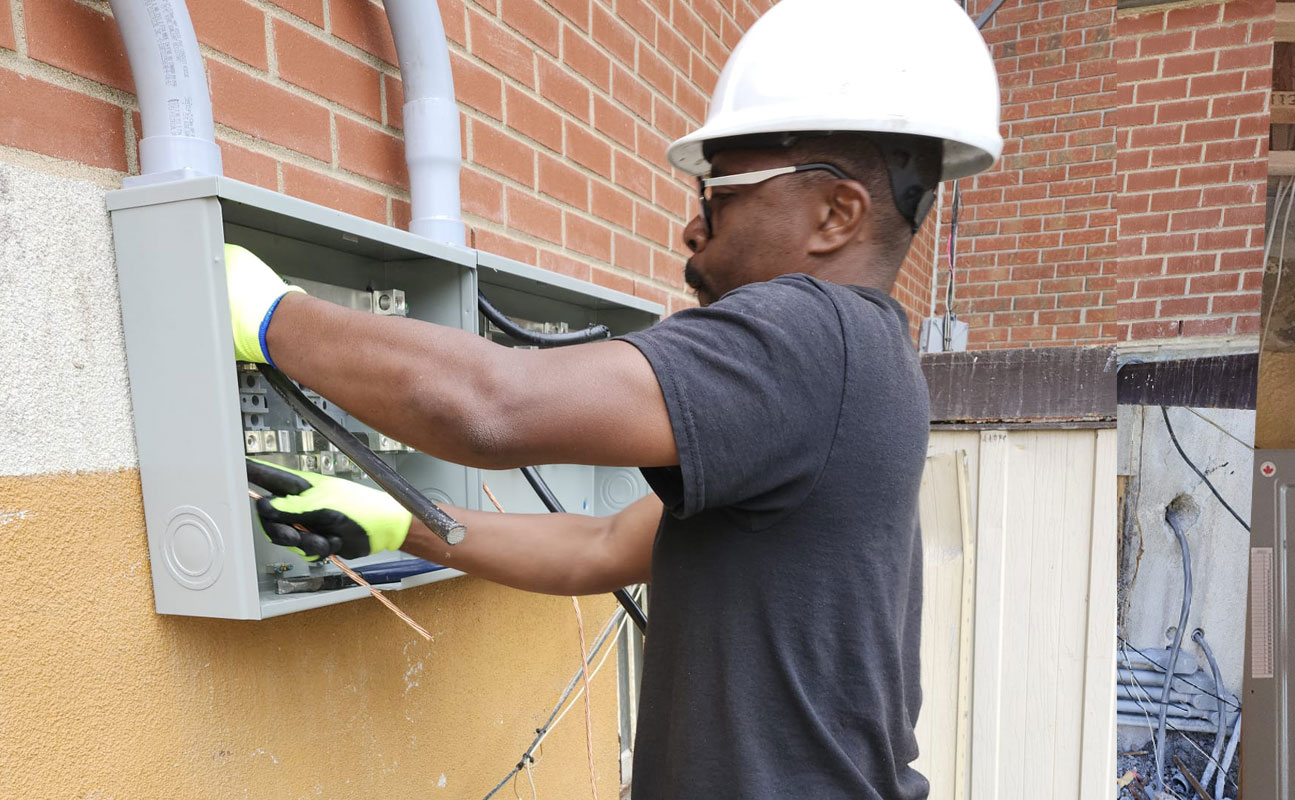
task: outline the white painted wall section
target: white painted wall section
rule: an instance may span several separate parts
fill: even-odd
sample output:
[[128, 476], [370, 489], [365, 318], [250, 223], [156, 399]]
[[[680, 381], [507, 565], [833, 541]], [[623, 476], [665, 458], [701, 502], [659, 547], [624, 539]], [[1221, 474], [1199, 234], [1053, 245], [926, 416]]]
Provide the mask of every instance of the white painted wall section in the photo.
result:
[[135, 466], [136, 459], [111, 232], [102, 186], [0, 163], [0, 309], [4, 309], [0, 348], [0, 475], [31, 475], [72, 471], [98, 471]]

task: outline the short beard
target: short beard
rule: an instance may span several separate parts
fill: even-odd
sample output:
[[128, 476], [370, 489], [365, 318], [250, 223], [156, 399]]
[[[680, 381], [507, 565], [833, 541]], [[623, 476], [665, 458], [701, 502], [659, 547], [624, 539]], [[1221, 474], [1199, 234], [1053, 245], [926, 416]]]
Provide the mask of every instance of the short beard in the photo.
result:
[[707, 288], [706, 283], [699, 272], [693, 266], [690, 258], [684, 267], [684, 282], [691, 288], [699, 291]]

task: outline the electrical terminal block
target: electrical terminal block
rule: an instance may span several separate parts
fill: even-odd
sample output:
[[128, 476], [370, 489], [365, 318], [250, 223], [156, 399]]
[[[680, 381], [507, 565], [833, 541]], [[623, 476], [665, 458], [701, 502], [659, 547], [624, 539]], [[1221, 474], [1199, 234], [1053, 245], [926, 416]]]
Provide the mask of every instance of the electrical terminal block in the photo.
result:
[[249, 430], [244, 432], [245, 452], [249, 454], [266, 454], [279, 452], [278, 445], [279, 441], [278, 432], [267, 430]]
[[314, 452], [316, 449], [315, 432], [312, 430], [299, 430], [297, 431], [298, 437], [298, 448], [299, 452], [306, 453]]
[[304, 454], [297, 456], [297, 469], [310, 472], [318, 472], [318, 456], [311, 454]]
[[264, 392], [258, 393], [251, 391], [240, 391], [240, 407], [244, 413], [265, 413], [268, 409], [268, 400]]
[[404, 291], [399, 289], [374, 289], [372, 293], [372, 310], [375, 315], [407, 316], [407, 309]]
[[334, 456], [330, 453], [321, 453], [318, 457], [318, 473], [325, 475], [335, 475], [335, 463]]
[[268, 386], [253, 364], [240, 364], [238, 379], [240, 393], [267, 394]]

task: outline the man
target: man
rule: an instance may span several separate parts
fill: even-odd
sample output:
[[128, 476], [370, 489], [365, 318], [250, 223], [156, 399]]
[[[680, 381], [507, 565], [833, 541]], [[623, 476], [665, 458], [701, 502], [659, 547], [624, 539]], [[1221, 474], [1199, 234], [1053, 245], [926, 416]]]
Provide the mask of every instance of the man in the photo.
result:
[[470, 531], [464, 543], [448, 548], [384, 494], [337, 479], [254, 466], [252, 479], [282, 497], [259, 506], [266, 523], [301, 523], [313, 533], [283, 540], [316, 553], [400, 549], [510, 586], [558, 594], [591, 594], [645, 581], [653, 586], [636, 748], [634, 798], [796, 797], [913, 800], [927, 796], [927, 782], [908, 765], [917, 755], [913, 729], [920, 703], [918, 663], [922, 564], [916, 505], [928, 427], [926, 392], [903, 310], [888, 294], [938, 181], [985, 169], [999, 153], [997, 83], [987, 51], [975, 28], [952, 0], [783, 0], [748, 32], [721, 74], [706, 126], [672, 145], [668, 156], [679, 169], [703, 175], [700, 211], [682, 234], [692, 254], [684, 273], [702, 305], [619, 340], [544, 351], [509, 350], [462, 331], [347, 311], [291, 290], [253, 256], [235, 248], [227, 255], [236, 346], [242, 360], [269, 360], [378, 430], [445, 460], [494, 469], [549, 462], [640, 466], [654, 493], [612, 517], [497, 515], [447, 507]]

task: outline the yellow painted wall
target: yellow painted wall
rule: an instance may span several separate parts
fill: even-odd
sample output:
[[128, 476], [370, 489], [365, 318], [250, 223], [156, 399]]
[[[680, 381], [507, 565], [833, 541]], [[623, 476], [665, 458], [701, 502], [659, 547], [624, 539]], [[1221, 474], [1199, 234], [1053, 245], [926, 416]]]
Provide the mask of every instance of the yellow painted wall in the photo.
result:
[[[154, 611], [138, 472], [129, 470], [0, 477], [0, 608], [5, 642], [0, 661], [0, 798], [259, 798], [482, 797], [516, 762], [579, 664], [577, 631], [569, 598], [533, 596], [466, 577], [392, 594], [398, 604], [436, 636], [429, 645], [371, 599], [260, 622], [158, 616]], [[534, 774], [540, 798], [590, 797], [583, 707], [577, 707], [548, 739]], [[593, 684], [595, 745], [599, 797], [616, 798], [619, 781], [615, 654]], [[616, 608], [608, 595], [582, 601], [590, 641]], [[532, 796], [524, 777], [517, 787], [523, 798]], [[511, 787], [497, 796], [513, 799]]]

